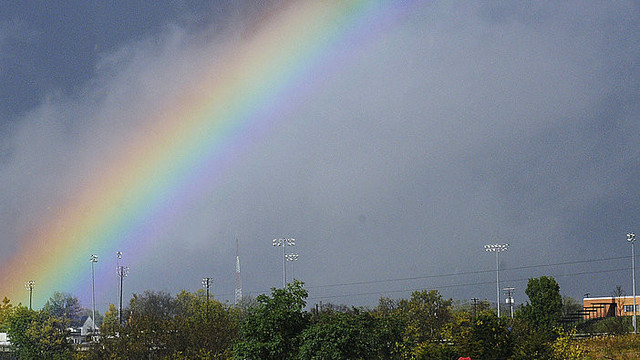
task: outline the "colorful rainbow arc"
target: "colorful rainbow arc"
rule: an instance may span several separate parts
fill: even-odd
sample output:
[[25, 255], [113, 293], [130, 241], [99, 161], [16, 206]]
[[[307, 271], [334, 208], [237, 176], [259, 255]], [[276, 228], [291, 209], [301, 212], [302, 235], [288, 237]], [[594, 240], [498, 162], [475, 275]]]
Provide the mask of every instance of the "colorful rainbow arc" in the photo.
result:
[[365, 41], [397, 20], [409, 8], [407, 3], [398, 4], [368, 1], [335, 2], [309, 1], [292, 3], [265, 18], [266, 22], [255, 26], [259, 31], [239, 47], [235, 47], [207, 69], [200, 69], [202, 81], [180, 95], [180, 99], [150, 116], [156, 127], [146, 135], [118, 151], [99, 174], [93, 174], [81, 193], [73, 201], [60, 206], [55, 216], [37, 227], [21, 241], [18, 253], [7, 263], [3, 264], [0, 280], [0, 293], [17, 302], [25, 297], [24, 281], [35, 280], [40, 294], [50, 294], [54, 291], [74, 291], [86, 281], [90, 253], [114, 254], [125, 243], [140, 251], [148, 247], [159, 232], [179, 220], [179, 208], [211, 189], [225, 168], [233, 165], [231, 153], [260, 137], [272, 127], [279, 114], [290, 110], [323, 76], [335, 70], [348, 55], [352, 44]]

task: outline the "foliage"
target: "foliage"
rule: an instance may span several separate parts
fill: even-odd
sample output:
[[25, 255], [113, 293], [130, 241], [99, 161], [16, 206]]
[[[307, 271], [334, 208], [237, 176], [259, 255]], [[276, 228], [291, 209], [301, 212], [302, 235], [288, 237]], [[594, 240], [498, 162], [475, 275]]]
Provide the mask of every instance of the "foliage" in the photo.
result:
[[531, 301], [520, 308], [518, 316], [528, 322], [538, 330], [546, 332], [551, 332], [558, 323], [561, 317], [563, 304], [559, 286], [553, 277], [542, 276], [542, 277], [529, 279], [525, 292]]
[[598, 332], [612, 334], [621, 334], [627, 332], [632, 329], [632, 325], [630, 322], [630, 318], [624, 316], [624, 298], [625, 294], [621, 286], [619, 284], [611, 294], [615, 301], [615, 309], [614, 316], [597, 323]]
[[212, 299], [207, 303], [204, 291], [202, 290], [195, 294], [184, 291], [176, 296], [177, 313], [173, 322], [176, 334], [169, 343], [175, 355], [179, 353], [190, 358], [230, 358], [232, 345], [238, 336], [238, 327], [239, 311]]
[[582, 342], [573, 340], [573, 335], [575, 335], [575, 329], [568, 332], [561, 328], [557, 329], [558, 336], [552, 344], [553, 355], [556, 360], [577, 360], [584, 359], [588, 351], [587, 350]]
[[561, 317], [568, 317], [580, 313], [583, 309], [583, 304], [579, 302], [575, 299], [571, 297], [567, 296], [562, 296], [562, 302]]
[[67, 340], [69, 334], [66, 329], [68, 325], [68, 319], [57, 317], [45, 310], [39, 311], [30, 310], [22, 306], [18, 306], [8, 319], [9, 328], [8, 333], [11, 339], [11, 343], [15, 353], [20, 359], [70, 359], [73, 354], [73, 348]]
[[297, 355], [302, 333], [309, 323], [309, 316], [302, 311], [305, 305], [308, 293], [303, 287], [303, 283], [295, 281], [283, 289], [272, 289], [271, 296], [261, 295], [256, 298], [258, 305], [250, 309], [245, 320], [241, 326], [241, 341], [237, 344], [235, 356], [238, 359], [266, 360], [271, 359], [292, 359]]
[[237, 339], [238, 327], [238, 311], [222, 304], [214, 299], [206, 300], [202, 291], [195, 294], [184, 291], [174, 297], [167, 293], [147, 291], [141, 295], [135, 294], [131, 300], [128, 308], [124, 310], [123, 325], [118, 324], [116, 305], [110, 305], [109, 311], [105, 315], [105, 320], [101, 328], [102, 339], [92, 350], [93, 357], [115, 359], [143, 358], [170, 359], [230, 359], [232, 344]]
[[[146, 291], [142, 294], [134, 294], [123, 314], [123, 323], [119, 321], [117, 308], [111, 303], [100, 328], [101, 336], [88, 352], [74, 352], [66, 329], [79, 306], [72, 295], [57, 292], [42, 311], [32, 311], [20, 305], [14, 307], [6, 297], [0, 307], [0, 325], [8, 330], [17, 357], [28, 359], [177, 359], [225, 360], [232, 359], [387, 359], [391, 360], [454, 359], [465, 357], [476, 359], [530, 359], [547, 360], [591, 358], [617, 358], [609, 347], [628, 354], [627, 358], [639, 358], [640, 337], [629, 337], [621, 342], [612, 337], [595, 340], [575, 340], [572, 333], [557, 326], [562, 315], [571, 315], [579, 306], [574, 299], [560, 297], [559, 287], [553, 278], [543, 277], [529, 280], [526, 292], [530, 302], [519, 308], [514, 319], [498, 318], [485, 300], [474, 306], [468, 303], [454, 305], [451, 299], [446, 300], [435, 290], [416, 291], [407, 299], [397, 300], [381, 298], [377, 307], [372, 310], [329, 304], [305, 311], [307, 292], [300, 281], [295, 281], [283, 289], [272, 289], [271, 294], [258, 296], [255, 300], [234, 308], [213, 299], [207, 300], [203, 289], [193, 293], [184, 291], [174, 296], [164, 292]], [[624, 329], [630, 329], [629, 316], [583, 323], [595, 329], [612, 326], [614, 321], [624, 321]]]
[[409, 300], [401, 300], [399, 303], [399, 309], [406, 322], [405, 340], [410, 344], [415, 345], [428, 341], [442, 340], [442, 331], [447, 323], [452, 320], [452, 299], [444, 300], [437, 290], [414, 291]]
[[587, 328], [587, 332], [598, 334], [622, 334], [631, 332], [633, 330], [632, 323], [632, 316], [615, 316], [596, 320]]
[[11, 304], [9, 299], [6, 297], [4, 297], [0, 305], [0, 331], [5, 332], [8, 330], [8, 320], [9, 316], [13, 313], [14, 309], [13, 304]]
[[314, 318], [309, 327], [303, 331], [299, 359], [324, 359], [328, 360], [351, 359], [394, 359], [394, 345], [401, 340], [402, 333], [400, 329], [390, 322], [388, 317], [376, 317], [371, 313], [357, 308], [347, 312], [325, 311]]
[[82, 316], [82, 308], [78, 299], [78, 298], [68, 293], [60, 292], [56, 291], [44, 305], [43, 310], [55, 317], [66, 319], [68, 319], [71, 326], [78, 326], [82, 325], [80, 320]]
[[574, 341], [584, 348], [588, 349], [588, 353], [582, 358], [586, 360], [605, 359], [617, 360], [630, 359], [640, 359], [640, 336], [633, 334], [624, 334], [626, 335], [607, 336], [603, 336], [582, 340], [572, 340]]
[[542, 331], [523, 318], [516, 317], [512, 325], [513, 343], [514, 345], [512, 359], [517, 360], [525, 360], [534, 359], [539, 360], [552, 359], [552, 353], [551, 344], [554, 338], [552, 335], [556, 333], [548, 331]]
[[474, 358], [490, 360], [496, 359], [507, 359], [513, 353], [513, 339], [507, 325], [507, 319], [503, 318], [499, 318], [492, 312], [486, 311], [474, 317], [469, 321], [463, 321], [458, 329], [452, 336], [453, 339], [460, 354]]
[[100, 333], [116, 333], [119, 329], [119, 321], [118, 310], [114, 304], [109, 304], [108, 309], [104, 316], [102, 323], [100, 327]]

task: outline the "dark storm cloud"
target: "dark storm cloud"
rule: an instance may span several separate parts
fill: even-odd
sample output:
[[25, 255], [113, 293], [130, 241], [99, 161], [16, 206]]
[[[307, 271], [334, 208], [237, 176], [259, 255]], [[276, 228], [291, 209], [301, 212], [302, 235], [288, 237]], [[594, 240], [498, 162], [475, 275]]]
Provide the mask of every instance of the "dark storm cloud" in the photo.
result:
[[[482, 250], [483, 243], [508, 242], [512, 246], [502, 259], [504, 285], [516, 286], [521, 301], [528, 276], [556, 275], [565, 293], [575, 297], [587, 292], [605, 295], [628, 278], [627, 272], [570, 275], [582, 271], [604, 271], [626, 266], [612, 261], [585, 265], [538, 267], [508, 270], [522, 265], [544, 265], [576, 260], [624, 256], [629, 251], [623, 235], [639, 224], [639, 103], [640, 16], [634, 3], [525, 2], [442, 3], [420, 6], [397, 27], [353, 49], [354, 57], [310, 92], [312, 97], [279, 121], [275, 129], [257, 142], [229, 171], [213, 193], [190, 205], [180, 224], [162, 238], [144, 261], [145, 269], [132, 267], [128, 286], [137, 293], [163, 278], [163, 290], [195, 289], [204, 274], [215, 274], [218, 295], [232, 297], [235, 237], [240, 239], [246, 293], [256, 293], [280, 284], [280, 258], [270, 239], [288, 235], [298, 238], [295, 274], [310, 286], [312, 300], [372, 305], [380, 295], [407, 296], [412, 288], [441, 288], [445, 295], [464, 300], [472, 296], [493, 299], [493, 257]], [[162, 83], [183, 84], [196, 75], [192, 71], [219, 55], [220, 45], [242, 41], [242, 19], [260, 11], [244, 6], [235, 21], [198, 27], [160, 25], [159, 36], [121, 35], [124, 44], [85, 60], [96, 68], [79, 65], [87, 75], [74, 95], [52, 95], [22, 118], [20, 129], [11, 139], [2, 192], [6, 245], [13, 249], [23, 226], [36, 220], [47, 205], [73, 195], [72, 178], [82, 176], [80, 164], [95, 162], [106, 149], [118, 147], [123, 135], [146, 128], [138, 119], [156, 104], [176, 95]], [[418, 279], [349, 286], [321, 286], [405, 278]], [[466, 273], [460, 276], [428, 277], [453, 273]]]

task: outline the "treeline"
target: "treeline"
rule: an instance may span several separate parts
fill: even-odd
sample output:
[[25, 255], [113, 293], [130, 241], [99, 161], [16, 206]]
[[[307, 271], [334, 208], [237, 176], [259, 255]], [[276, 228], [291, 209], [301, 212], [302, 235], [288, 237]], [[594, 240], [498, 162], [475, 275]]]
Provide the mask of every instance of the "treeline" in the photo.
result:
[[14, 307], [6, 298], [0, 306], [0, 327], [10, 335], [14, 355], [21, 359], [298, 359], [457, 359], [464, 356], [473, 359], [579, 359], [587, 352], [571, 339], [570, 330], [562, 327], [562, 316], [567, 310], [556, 281], [550, 277], [529, 279], [526, 291], [529, 301], [516, 310], [514, 319], [497, 316], [485, 300], [474, 305], [456, 304], [450, 299], [444, 299], [437, 290], [416, 291], [407, 299], [397, 300], [382, 298], [374, 309], [327, 305], [305, 311], [308, 294], [301, 282], [295, 281], [283, 289], [273, 289], [269, 295], [261, 295], [236, 307], [206, 298], [202, 291], [192, 293], [184, 291], [174, 296], [167, 293], [149, 291], [134, 295], [120, 317], [115, 306], [111, 304], [100, 325], [100, 336], [80, 350], [68, 341], [70, 325], [78, 326], [81, 316], [87, 313], [71, 295], [56, 293], [40, 311], [34, 311], [20, 305]]

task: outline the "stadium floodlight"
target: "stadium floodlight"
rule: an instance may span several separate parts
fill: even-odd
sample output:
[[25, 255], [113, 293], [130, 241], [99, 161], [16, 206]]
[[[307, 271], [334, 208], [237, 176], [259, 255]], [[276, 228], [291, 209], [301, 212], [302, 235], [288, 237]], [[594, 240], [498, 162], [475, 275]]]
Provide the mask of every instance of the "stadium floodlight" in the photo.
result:
[[496, 252], [496, 284], [497, 314], [500, 318], [500, 297], [499, 274], [499, 253], [505, 251], [509, 248], [509, 244], [488, 244], [483, 246], [486, 252]]
[[95, 253], [90, 256], [91, 267], [92, 279], [92, 313], [93, 329], [91, 330], [95, 331], [95, 324], [96, 320], [95, 315], [95, 287], [94, 264], [98, 261], [98, 257]]
[[273, 239], [272, 243], [274, 247], [280, 247], [280, 245], [283, 249], [282, 259], [283, 269], [283, 273], [282, 277], [283, 281], [283, 289], [286, 288], [286, 260], [287, 262], [286, 253], [286, 247], [289, 246], [295, 246], [295, 239], [293, 238], [276, 238], [278, 239]]
[[29, 309], [32, 310], [32, 297], [33, 289], [35, 285], [35, 281], [34, 280], [30, 280], [25, 283], [25, 287], [29, 292]]

